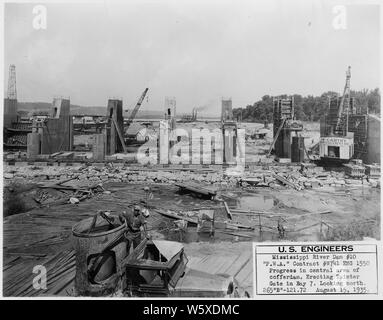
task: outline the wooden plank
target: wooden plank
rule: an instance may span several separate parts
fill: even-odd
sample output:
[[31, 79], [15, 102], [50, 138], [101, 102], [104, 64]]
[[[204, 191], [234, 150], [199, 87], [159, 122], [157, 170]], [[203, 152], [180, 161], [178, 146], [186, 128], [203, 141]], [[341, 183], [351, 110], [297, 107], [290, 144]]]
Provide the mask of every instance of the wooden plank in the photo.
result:
[[227, 266], [226, 265], [226, 269], [222, 270], [222, 273], [229, 273], [234, 275], [235, 276], [240, 272], [249, 261], [252, 261], [252, 257], [251, 252], [246, 251], [244, 252], [243, 252], [233, 259], [232, 258], [233, 263]]
[[39, 253], [22, 252], [12, 252], [6, 251], [6, 254], [9, 255], [15, 255], [19, 257], [30, 257], [34, 258], [36, 257], [40, 258], [42, 257], [46, 257], [47, 254]]
[[15, 256], [17, 257], [12, 257], [4, 258], [3, 262], [3, 266], [6, 267], [14, 262], [19, 259], [20, 259], [20, 256]]
[[127, 153], [127, 148], [125, 144], [125, 142], [123, 138], [123, 136], [117, 123], [115, 119], [113, 117], [111, 118], [114, 124], [116, 130], [118, 134], [119, 138], [124, 150], [124, 153]]
[[175, 185], [182, 189], [184, 189], [194, 193], [196, 193], [211, 197], [212, 197], [216, 196], [217, 192], [212, 190], [210, 190], [202, 186], [189, 184], [176, 183]]
[[241, 287], [249, 291], [250, 295], [252, 292], [251, 288], [253, 287], [253, 263], [252, 259], [248, 259], [248, 260], [240, 270], [236, 273], [235, 277]]
[[193, 224], [198, 224], [198, 220], [197, 219], [193, 219], [188, 217], [179, 215], [174, 213], [169, 212], [165, 212], [165, 211], [158, 209], [153, 210], [157, 212], [160, 214], [169, 218], [175, 219], [178, 220], [184, 220]]
[[214, 231], [219, 232], [226, 234], [236, 236], [245, 238], [252, 239], [256, 236], [254, 234], [254, 236], [246, 234], [245, 234], [238, 232], [233, 232], [222, 230], [217, 229], [217, 230]]
[[232, 214], [226, 202], [227, 201], [223, 201], [225, 209], [229, 218], [232, 220], [233, 218]]

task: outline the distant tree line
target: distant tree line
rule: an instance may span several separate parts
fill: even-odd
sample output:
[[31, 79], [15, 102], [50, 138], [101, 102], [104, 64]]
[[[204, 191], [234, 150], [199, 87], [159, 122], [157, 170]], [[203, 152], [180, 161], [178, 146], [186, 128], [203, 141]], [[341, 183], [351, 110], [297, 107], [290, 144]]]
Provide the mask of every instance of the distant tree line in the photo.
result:
[[[333, 97], [337, 95], [337, 92], [328, 91], [319, 96], [307, 95], [309, 96], [304, 96], [297, 94], [293, 94], [294, 101], [295, 115], [297, 120], [308, 121], [317, 121], [327, 112], [329, 104], [329, 97]], [[248, 105], [244, 108], [237, 108], [233, 109], [234, 118], [238, 119], [242, 117], [242, 120], [248, 122], [263, 122], [265, 121], [272, 122], [273, 118], [273, 97], [266, 94], [263, 98], [252, 105]], [[373, 90], [365, 89], [361, 91], [351, 91], [351, 97], [355, 99], [355, 103], [357, 110], [363, 113], [368, 110], [369, 113], [380, 114], [380, 90], [377, 88]], [[291, 97], [291, 95], [281, 95], [280, 98], [284, 98]]]

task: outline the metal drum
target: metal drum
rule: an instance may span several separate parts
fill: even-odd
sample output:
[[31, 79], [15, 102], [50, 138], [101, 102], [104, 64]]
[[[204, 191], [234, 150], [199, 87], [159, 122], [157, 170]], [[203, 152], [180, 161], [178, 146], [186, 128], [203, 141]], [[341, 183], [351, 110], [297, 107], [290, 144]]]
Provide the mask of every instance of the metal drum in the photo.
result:
[[122, 272], [122, 261], [126, 256], [126, 243], [124, 237], [124, 232], [126, 229], [126, 223], [122, 224], [116, 216], [109, 216], [113, 221], [113, 226], [100, 216], [97, 216], [85, 219], [76, 224], [72, 229], [73, 237], [73, 245], [76, 255], [76, 267], [75, 286], [76, 294], [82, 296], [100, 296], [114, 293], [120, 287], [120, 283]]

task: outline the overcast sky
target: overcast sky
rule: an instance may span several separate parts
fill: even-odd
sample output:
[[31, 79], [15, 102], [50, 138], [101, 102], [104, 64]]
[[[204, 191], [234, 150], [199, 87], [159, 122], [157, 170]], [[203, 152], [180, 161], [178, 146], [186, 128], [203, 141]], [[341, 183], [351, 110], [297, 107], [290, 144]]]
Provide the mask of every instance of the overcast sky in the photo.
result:
[[97, 3], [67, 4], [47, 4], [47, 30], [35, 30], [32, 26], [34, 4], [6, 4], [4, 12], [5, 18], [5, 83], [7, 83], [9, 64], [16, 64], [18, 101], [41, 101], [50, 102], [55, 95], [70, 96], [72, 104], [105, 106], [109, 97], [123, 97], [125, 110], [135, 104], [145, 87], [149, 87], [149, 101], [143, 104], [143, 110], [163, 110], [165, 96], [175, 96], [177, 101], [177, 111], [185, 112], [194, 107], [207, 106], [206, 113], [218, 113], [221, 97], [232, 97], [234, 107], [243, 107], [256, 101], [266, 94], [272, 95], [287, 94], [318, 94], [330, 90], [340, 92], [343, 88], [347, 66], [352, 65], [351, 89], [374, 88], [379, 87], [379, 7], [372, 5], [347, 5], [347, 29], [336, 30], [333, 26], [334, 17], [333, 8], [340, 1], [271, 1], [161, 1], [117, 2], [105, 1]]

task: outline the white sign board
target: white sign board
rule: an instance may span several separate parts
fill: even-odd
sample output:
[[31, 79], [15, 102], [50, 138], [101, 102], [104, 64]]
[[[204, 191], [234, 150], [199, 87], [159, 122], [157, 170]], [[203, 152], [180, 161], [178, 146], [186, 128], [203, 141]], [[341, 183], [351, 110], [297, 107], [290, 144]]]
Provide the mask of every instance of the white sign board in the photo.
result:
[[326, 144], [332, 146], [348, 146], [353, 144], [353, 139], [351, 138], [332, 137], [331, 137], [323, 137], [320, 139], [320, 143], [322, 144]]

